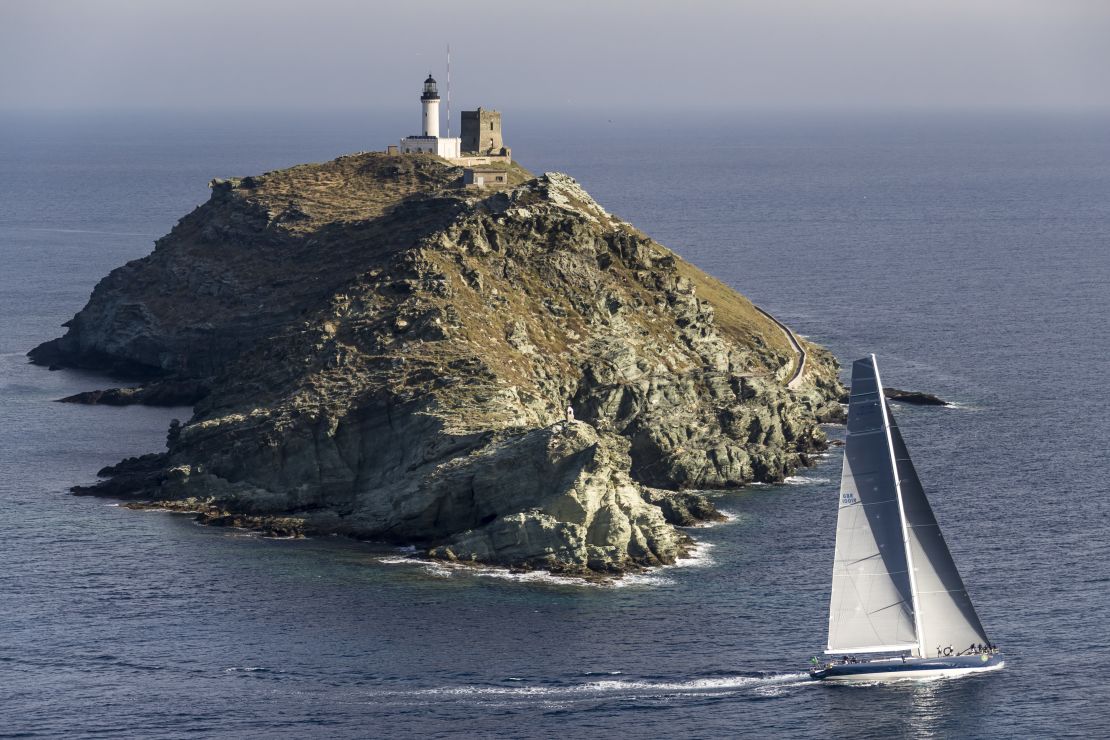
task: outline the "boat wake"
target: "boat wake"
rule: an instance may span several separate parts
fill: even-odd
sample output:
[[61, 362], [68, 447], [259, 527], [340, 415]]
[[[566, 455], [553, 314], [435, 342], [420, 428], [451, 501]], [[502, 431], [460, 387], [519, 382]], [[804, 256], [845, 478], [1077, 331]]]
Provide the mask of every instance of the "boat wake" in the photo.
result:
[[[460, 700], [511, 702], [515, 700], [544, 700], [561, 704], [602, 700], [637, 700], [682, 697], [707, 697], [748, 693], [760, 695], [775, 695], [791, 687], [815, 684], [805, 672], [783, 674], [749, 674], [719, 675], [686, 679], [630, 679], [608, 678], [583, 682], [542, 682], [514, 676], [504, 679], [502, 685], [474, 684], [401, 691], [388, 691], [372, 692], [376, 699], [414, 700], [433, 698], [439, 701], [455, 699]], [[584, 676], [591, 677], [598, 674], [588, 672]], [[620, 675], [619, 670], [607, 675]]]

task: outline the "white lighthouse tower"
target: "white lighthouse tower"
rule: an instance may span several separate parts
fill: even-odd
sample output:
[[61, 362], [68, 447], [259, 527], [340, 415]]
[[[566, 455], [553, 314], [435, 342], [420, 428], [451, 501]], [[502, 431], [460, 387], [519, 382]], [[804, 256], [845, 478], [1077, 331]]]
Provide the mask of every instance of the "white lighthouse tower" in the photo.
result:
[[421, 134], [400, 139], [400, 153], [427, 153], [434, 154], [446, 159], [456, 159], [460, 158], [461, 139], [440, 137], [439, 107], [440, 101], [436, 81], [430, 73], [425, 81], [421, 95], [422, 119]]
[[439, 122], [439, 110], [440, 98], [438, 94], [436, 81], [430, 73], [424, 84], [424, 88], [421, 98], [423, 112], [422, 121], [422, 136], [439, 138], [440, 129]]

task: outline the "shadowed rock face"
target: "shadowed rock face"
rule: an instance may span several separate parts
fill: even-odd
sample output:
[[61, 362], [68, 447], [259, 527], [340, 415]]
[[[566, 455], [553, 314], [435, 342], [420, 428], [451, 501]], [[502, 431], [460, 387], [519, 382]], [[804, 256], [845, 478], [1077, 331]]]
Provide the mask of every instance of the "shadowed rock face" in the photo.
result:
[[[781, 480], [826, 443], [817, 423], [840, 414], [835, 360], [814, 346], [801, 389], [784, 388], [795, 358], [781, 331], [740, 296], [602, 209], [568, 176], [553, 173], [537, 178], [515, 168], [504, 191], [459, 190], [461, 171], [431, 157], [364, 154], [233, 181], [214, 181], [212, 199], [182, 220], [149, 256], [118, 268], [100, 283], [65, 335], [32, 351], [35, 362], [104, 369], [207, 390], [188, 422], [171, 430], [167, 452], [106, 472], [98, 492], [162, 502], [202, 512], [207, 521], [280, 527], [280, 531], [327, 532], [423, 544], [433, 557], [589, 574], [669, 563], [684, 554], [690, 540], [673, 526], [713, 515], [713, 509], [695, 494], [672, 492]], [[568, 403], [579, 421], [563, 422]]]
[[895, 388], [885, 387], [883, 390], [886, 398], [904, 403], [916, 405], [945, 406], [951, 405], [949, 403], [932, 394], [918, 391], [909, 391]]

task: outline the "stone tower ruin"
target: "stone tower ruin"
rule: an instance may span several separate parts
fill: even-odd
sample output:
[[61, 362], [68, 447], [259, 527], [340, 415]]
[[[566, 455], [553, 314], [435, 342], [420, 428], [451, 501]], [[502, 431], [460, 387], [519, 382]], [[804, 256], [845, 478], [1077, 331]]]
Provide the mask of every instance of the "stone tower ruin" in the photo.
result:
[[495, 110], [485, 110], [480, 107], [474, 111], [461, 111], [461, 146], [463, 154], [496, 155], [503, 154], [504, 145], [502, 136], [500, 112]]

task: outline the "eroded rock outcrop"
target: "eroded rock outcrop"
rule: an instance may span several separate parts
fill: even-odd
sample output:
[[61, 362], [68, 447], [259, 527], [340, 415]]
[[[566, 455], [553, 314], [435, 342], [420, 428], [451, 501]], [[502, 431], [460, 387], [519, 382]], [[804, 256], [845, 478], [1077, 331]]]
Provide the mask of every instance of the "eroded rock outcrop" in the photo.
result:
[[[781, 330], [739, 295], [603, 209], [570, 177], [555, 173], [536, 178], [515, 168], [504, 190], [461, 190], [461, 170], [431, 157], [363, 154], [238, 180], [214, 181], [212, 199], [181, 221], [149, 256], [121, 267], [103, 280], [64, 336], [32, 351], [34, 362], [101, 369], [205, 390], [190, 420], [171, 429], [166, 452], [105, 472], [99, 491], [199, 511], [206, 520], [292, 533], [330, 532], [423, 545], [431, 557], [589, 574], [671, 563], [690, 547], [679, 526], [715, 516], [711, 505], [692, 491], [783, 479], [826, 443], [818, 424], [841, 414], [835, 360], [812, 344], [801, 387], [784, 387], [797, 359]], [[569, 403], [578, 421], [563, 421]]]
[[952, 405], [933, 394], [919, 391], [911, 391], [888, 387], [884, 387], [883, 391], [886, 398], [896, 401], [913, 405], [938, 406], [947, 406]]

